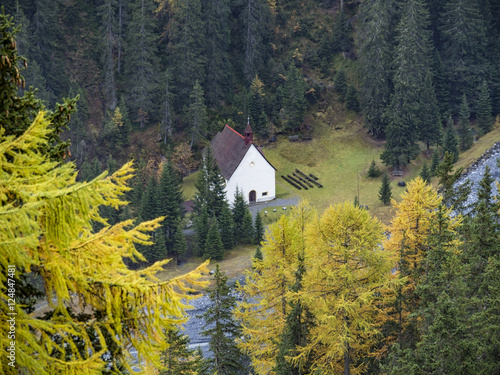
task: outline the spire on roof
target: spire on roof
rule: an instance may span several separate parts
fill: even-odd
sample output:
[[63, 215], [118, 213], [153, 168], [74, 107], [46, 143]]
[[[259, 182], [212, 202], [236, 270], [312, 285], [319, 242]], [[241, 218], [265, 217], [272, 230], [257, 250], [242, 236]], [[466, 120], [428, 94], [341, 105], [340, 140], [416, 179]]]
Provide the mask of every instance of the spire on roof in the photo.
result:
[[245, 127], [244, 133], [245, 145], [248, 145], [249, 143], [253, 143], [253, 132], [251, 127], [249, 123], [249, 116], [248, 118], [248, 122], [246, 128]]

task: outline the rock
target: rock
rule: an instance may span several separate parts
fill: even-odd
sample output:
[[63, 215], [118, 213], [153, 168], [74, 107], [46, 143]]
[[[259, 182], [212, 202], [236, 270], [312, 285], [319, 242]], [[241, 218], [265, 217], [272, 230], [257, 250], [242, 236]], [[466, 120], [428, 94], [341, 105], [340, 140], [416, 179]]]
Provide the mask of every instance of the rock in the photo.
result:
[[405, 181], [399, 181], [398, 184], [398, 186], [403, 187], [407, 186], [406, 185]]

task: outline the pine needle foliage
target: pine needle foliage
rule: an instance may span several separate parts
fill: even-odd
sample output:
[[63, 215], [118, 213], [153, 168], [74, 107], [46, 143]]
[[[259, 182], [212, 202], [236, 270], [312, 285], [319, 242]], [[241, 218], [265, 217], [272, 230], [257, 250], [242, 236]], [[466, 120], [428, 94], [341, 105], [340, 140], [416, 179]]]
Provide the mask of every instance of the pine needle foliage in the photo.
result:
[[[154, 276], [169, 260], [161, 261], [139, 272], [128, 270], [123, 259], [144, 260], [133, 244], [151, 244], [147, 234], [160, 226], [161, 218], [135, 225], [129, 220], [111, 226], [99, 215], [99, 206], [119, 207], [128, 204], [120, 199], [128, 189], [127, 184], [133, 170], [131, 162], [126, 164], [109, 177], [106, 171], [89, 182], [76, 183], [77, 172], [73, 163], [59, 164], [38, 151], [46, 147], [51, 132], [48, 121], [41, 112], [30, 127], [20, 137], [4, 136], [4, 129], [0, 130], [0, 285], [0, 308], [4, 317], [9, 313], [16, 313], [16, 373], [56, 374], [101, 374], [105, 364], [102, 356], [107, 350], [106, 335], [124, 351], [123, 365], [130, 371], [128, 347], [137, 349], [139, 361], [160, 366], [158, 353], [163, 347], [165, 338], [164, 331], [183, 320], [183, 311], [189, 298], [187, 292], [200, 283], [201, 272], [206, 269], [206, 263], [187, 275], [160, 283]], [[42, 278], [45, 290], [45, 299], [52, 312], [47, 320], [28, 314], [19, 303], [10, 308], [7, 304], [7, 266], [15, 266], [17, 283], [20, 274], [31, 272]], [[0, 327], [1, 346], [7, 346], [8, 326], [3, 323]], [[88, 319], [79, 322], [74, 316], [75, 311], [90, 311]], [[92, 221], [101, 223], [105, 226], [97, 234], [92, 231]], [[5, 361], [0, 368], [0, 374], [14, 373]]]

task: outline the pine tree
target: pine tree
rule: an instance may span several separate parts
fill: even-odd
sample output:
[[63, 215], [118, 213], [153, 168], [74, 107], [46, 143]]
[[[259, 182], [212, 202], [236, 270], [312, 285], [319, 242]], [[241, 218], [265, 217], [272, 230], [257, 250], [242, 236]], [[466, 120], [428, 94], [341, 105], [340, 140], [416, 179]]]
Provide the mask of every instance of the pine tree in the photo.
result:
[[228, 204], [226, 203], [223, 208], [222, 214], [221, 215], [219, 221], [221, 233], [221, 239], [225, 249], [229, 250], [233, 248], [235, 243], [234, 232], [234, 226], [232, 213], [230, 209]]
[[492, 110], [490, 95], [487, 82], [484, 80], [479, 89], [479, 95], [477, 115], [477, 124], [482, 134], [488, 133], [492, 128], [493, 123]]
[[426, 182], [428, 185], [430, 182], [431, 176], [431, 172], [427, 164], [427, 162], [424, 162], [420, 175], [420, 176], [424, 182]]
[[382, 183], [381, 187], [379, 191], [379, 198], [382, 202], [385, 205], [389, 205], [391, 201], [392, 197], [392, 195], [390, 183], [390, 179], [387, 173], [384, 173], [382, 179]]
[[[15, 373], [36, 373], [42, 375], [69, 372], [88, 375], [108, 370], [117, 371], [118, 361], [131, 373], [131, 365], [113, 347], [123, 348], [133, 346], [141, 357], [148, 357], [153, 364], [159, 365], [158, 349], [165, 340], [164, 331], [184, 315], [182, 299], [191, 298], [184, 291], [192, 286], [205, 284], [197, 281], [206, 270], [206, 264], [192, 273], [175, 279], [175, 285], [169, 281], [159, 283], [150, 281], [166, 261], [140, 271], [132, 271], [124, 263], [125, 258], [144, 259], [134, 247], [134, 243], [150, 244], [147, 232], [152, 232], [159, 227], [160, 219], [134, 225], [132, 220], [107, 227], [97, 234], [92, 231], [92, 221], [102, 222], [98, 208], [103, 205], [119, 207], [127, 205], [122, 199], [133, 170], [131, 163], [125, 164], [108, 179], [106, 173], [89, 183], [75, 182], [76, 172], [74, 163], [53, 163], [47, 154], [39, 153], [38, 148], [49, 148], [50, 133], [54, 131], [42, 112], [21, 136], [0, 138], [0, 186], [10, 186], [10, 194], [1, 196], [0, 212], [4, 219], [0, 224], [0, 258], [4, 261], [0, 267], [3, 275], [14, 272], [16, 280], [29, 269], [31, 276], [42, 280], [47, 292], [43, 298], [50, 308], [50, 313], [42, 318], [26, 312], [22, 304], [15, 304], [11, 312], [16, 315], [16, 330], [16, 354]], [[83, 302], [93, 313], [92, 325], [73, 308], [75, 300]], [[1, 288], [0, 300], [8, 301], [7, 288]], [[8, 337], [8, 324], [0, 326], [2, 337]], [[106, 363], [103, 359], [111, 350], [114, 362]], [[12, 373], [4, 362], [2, 371]], [[169, 311], [170, 319], [165, 319], [165, 311]]]
[[353, 111], [358, 112], [360, 108], [359, 109], [360, 105], [356, 88], [354, 86], [350, 85], [349, 85], [346, 93], [345, 100], [346, 108]]
[[459, 156], [458, 143], [458, 139], [452, 119], [450, 115], [447, 122], [447, 126], [443, 142], [443, 154], [450, 153], [448, 154], [452, 155], [453, 163], [457, 161]]
[[430, 170], [431, 176], [435, 176], [437, 172], [437, 169], [440, 163], [440, 160], [438, 147], [436, 147], [432, 153]]
[[243, 357], [234, 340], [241, 337], [241, 326], [233, 319], [232, 312], [236, 304], [236, 297], [231, 294], [231, 289], [227, 284], [227, 276], [220, 269], [219, 264], [216, 264], [214, 276], [215, 285], [207, 291], [212, 304], [203, 315], [205, 322], [204, 331], [202, 331], [202, 335], [210, 337], [209, 347], [214, 357], [209, 360], [213, 373], [224, 375], [234, 374], [243, 367], [241, 366]]
[[260, 216], [260, 211], [257, 211], [254, 222], [254, 237], [255, 235], [254, 243], [258, 245], [260, 245], [260, 244], [264, 237], [264, 228], [261, 215]]
[[156, 103], [155, 98], [158, 92], [158, 65], [156, 27], [156, 19], [152, 16], [156, 6], [152, 0], [141, 0], [139, 1], [130, 3], [131, 9], [131, 19], [127, 28], [128, 32], [127, 55], [125, 70], [126, 80], [130, 89], [128, 93], [128, 106], [130, 109], [132, 119], [139, 124], [140, 128], [144, 128], [150, 121], [155, 119], [156, 111]]
[[468, 150], [472, 146], [473, 142], [473, 135], [471, 131], [471, 126], [469, 118], [470, 118], [470, 113], [469, 108], [465, 94], [463, 96], [462, 102], [460, 106], [459, 119], [459, 128], [458, 133], [460, 140], [460, 149], [463, 151]]
[[291, 130], [299, 128], [304, 119], [307, 103], [306, 104], [304, 82], [301, 71], [296, 67], [295, 62], [291, 62], [287, 71], [287, 76], [285, 86], [284, 88], [283, 109], [285, 117], [285, 128]]
[[191, 141], [190, 146], [193, 147], [194, 142], [200, 138], [206, 132], [207, 124], [207, 118], [206, 107], [204, 97], [204, 92], [198, 80], [196, 80], [195, 84], [192, 91], [190, 95], [190, 103], [188, 111], [188, 115], [191, 129]]
[[392, 89], [392, 60], [394, 45], [394, 31], [397, 8], [395, 0], [376, 0], [361, 3], [358, 25], [358, 33], [359, 53], [362, 84], [361, 97], [362, 106], [365, 117], [366, 126], [371, 135], [377, 138], [382, 138], [385, 134], [388, 120], [384, 114], [390, 102], [390, 96]]
[[203, 254], [207, 258], [218, 260], [223, 260], [225, 252], [223, 243], [222, 242], [218, 222], [214, 215], [209, 222], [209, 228], [206, 237]]
[[335, 77], [334, 86], [335, 92], [338, 94], [338, 98], [340, 102], [344, 102], [346, 94], [348, 89], [347, 80], [345, 74], [343, 70], [339, 70], [336, 75]]

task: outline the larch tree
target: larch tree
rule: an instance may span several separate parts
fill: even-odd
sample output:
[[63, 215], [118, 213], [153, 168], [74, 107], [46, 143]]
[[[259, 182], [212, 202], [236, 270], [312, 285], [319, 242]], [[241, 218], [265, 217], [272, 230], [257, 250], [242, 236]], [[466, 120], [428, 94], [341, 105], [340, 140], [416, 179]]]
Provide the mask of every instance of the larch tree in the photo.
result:
[[314, 351], [311, 368], [328, 373], [361, 374], [364, 367], [362, 359], [370, 356], [370, 348], [377, 336], [376, 318], [380, 313], [380, 306], [389, 294], [384, 292], [397, 280], [392, 277], [391, 271], [396, 261], [396, 251], [380, 247], [383, 237], [383, 225], [376, 219], [372, 218], [367, 211], [356, 207], [349, 202], [329, 207], [319, 219], [313, 220], [307, 231], [306, 264], [307, 271], [304, 277], [304, 287], [300, 297], [316, 319], [316, 325], [312, 328], [309, 342], [299, 349], [297, 360]]
[[[132, 219], [109, 227], [99, 214], [99, 205], [118, 207], [127, 205], [121, 198], [128, 189], [127, 182], [131, 177], [132, 167], [130, 162], [108, 177], [106, 171], [90, 182], [76, 182], [76, 171], [73, 163], [61, 164], [49, 160], [48, 156], [36, 150], [47, 146], [51, 129], [42, 112], [20, 137], [0, 135], [0, 186], [1, 214], [0, 229], [1, 305], [2, 315], [15, 314], [16, 329], [15, 334], [16, 350], [14, 367], [9, 366], [5, 360], [2, 364], [2, 374], [27, 373], [50, 374], [62, 372], [70, 374], [98, 374], [107, 366], [116, 369], [117, 363], [106, 364], [103, 356], [111, 344], [106, 337], [121, 348], [120, 363], [130, 370], [130, 353], [125, 348], [132, 346], [137, 350], [139, 360], [160, 366], [159, 352], [163, 347], [165, 336], [164, 331], [183, 320], [184, 301], [191, 283], [196, 284], [205, 265], [193, 272], [170, 281], [158, 282], [155, 275], [167, 261], [160, 262], [139, 272], [128, 270], [123, 259], [145, 260], [135, 248], [133, 243], [150, 244], [147, 233], [159, 228], [161, 218], [134, 226]], [[35, 277], [42, 279], [45, 291], [44, 297], [51, 312], [46, 320], [27, 313], [21, 304], [7, 304], [8, 299], [15, 300], [16, 296], [8, 295], [7, 280], [12, 286], [20, 280], [21, 275], [29, 272]], [[1, 325], [2, 346], [8, 347], [9, 326]], [[103, 229], [96, 233], [91, 230], [93, 221], [104, 223]], [[79, 319], [76, 314], [89, 314], [86, 319]]]
[[245, 300], [238, 303], [235, 313], [236, 318], [241, 320], [243, 336], [238, 340], [240, 349], [250, 357], [254, 371], [258, 374], [267, 374], [275, 367], [279, 340], [285, 326], [286, 317], [290, 310], [289, 300], [290, 288], [295, 282], [295, 272], [298, 267], [298, 254], [305, 251], [305, 233], [306, 227], [313, 214], [306, 202], [300, 202], [291, 215], [283, 215], [274, 223], [270, 225], [261, 250], [263, 256], [262, 260], [254, 260], [253, 268], [247, 276], [245, 285], [240, 286], [240, 291], [244, 294]]

